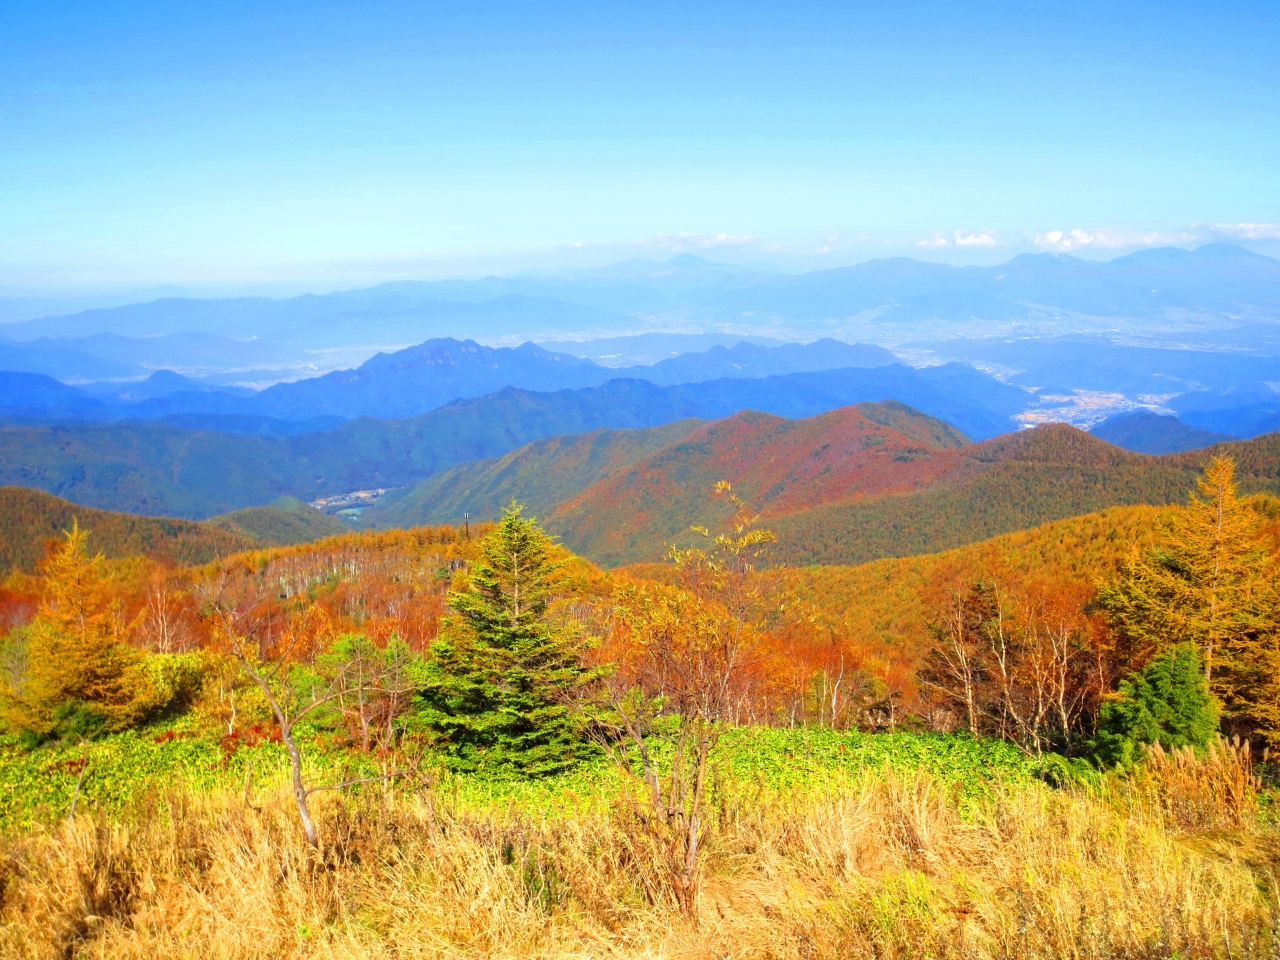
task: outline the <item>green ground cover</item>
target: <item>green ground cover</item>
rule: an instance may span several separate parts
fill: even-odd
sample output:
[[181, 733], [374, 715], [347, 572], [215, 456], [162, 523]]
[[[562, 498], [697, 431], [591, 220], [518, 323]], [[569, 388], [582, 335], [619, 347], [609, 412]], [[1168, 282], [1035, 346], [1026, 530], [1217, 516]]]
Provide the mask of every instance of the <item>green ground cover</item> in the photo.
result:
[[[83, 764], [88, 763], [77, 810], [123, 813], [135, 804], [161, 800], [176, 787], [203, 790], [276, 790], [287, 780], [287, 757], [281, 744], [251, 737], [234, 744], [180, 729], [149, 727], [109, 736], [88, 744], [62, 744], [25, 751], [11, 741], [0, 741], [0, 831], [66, 817]], [[904, 773], [924, 768], [941, 784], [964, 797], [978, 794], [995, 780], [1030, 780], [1036, 764], [1011, 745], [999, 741], [933, 734], [868, 734], [817, 729], [734, 728], [725, 734], [717, 751], [715, 790], [733, 786], [739, 792], [819, 790], [842, 782], [864, 770], [889, 768]], [[560, 775], [536, 780], [468, 775], [448, 775], [430, 765], [432, 790], [464, 806], [514, 808], [530, 815], [555, 816], [602, 808], [617, 798], [620, 784], [616, 768], [604, 758], [588, 762]], [[323, 732], [303, 736], [309, 784], [378, 774], [379, 760], [359, 751], [338, 746]]]

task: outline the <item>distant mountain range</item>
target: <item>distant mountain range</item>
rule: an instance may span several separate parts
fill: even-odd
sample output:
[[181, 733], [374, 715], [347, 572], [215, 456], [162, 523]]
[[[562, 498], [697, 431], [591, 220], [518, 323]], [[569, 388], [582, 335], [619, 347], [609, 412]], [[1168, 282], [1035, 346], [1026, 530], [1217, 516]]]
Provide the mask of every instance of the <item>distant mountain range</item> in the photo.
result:
[[1106, 262], [1089, 261], [1058, 254], [1022, 255], [996, 267], [957, 267], [898, 258], [794, 275], [741, 268], [682, 255], [664, 263], [639, 261], [563, 276], [490, 277], [473, 281], [399, 282], [362, 290], [278, 300], [259, 298], [204, 300], [174, 298], [4, 325], [3, 334], [14, 341], [113, 333], [131, 337], [153, 337], [197, 331], [227, 337], [330, 347], [406, 343], [482, 329], [489, 338], [508, 336], [535, 339], [567, 334], [603, 336], [629, 332], [658, 318], [712, 328], [727, 322], [759, 334], [785, 328], [792, 337], [846, 329], [856, 318], [905, 329], [926, 322], [1007, 322], [1018, 318], [1053, 325], [1064, 313], [1085, 317], [1169, 318], [1226, 324], [1252, 318], [1273, 319], [1280, 304], [1280, 261], [1225, 244], [1211, 244], [1192, 251], [1173, 248], [1146, 250]]
[[[500, 458], [457, 466], [367, 510], [363, 520], [377, 527], [459, 522], [467, 512], [474, 523], [490, 519], [513, 497], [524, 502], [570, 549], [607, 566], [658, 560], [672, 543], [692, 543], [691, 523], [719, 526], [727, 517], [726, 505], [711, 495], [714, 483], [727, 478], [778, 536], [771, 557], [789, 565], [860, 563], [945, 550], [1060, 519], [1124, 505], [1160, 506], [1183, 501], [1212, 452], [1234, 456], [1243, 492], [1280, 492], [1280, 434], [1162, 457], [1126, 452], [1067, 425], [1043, 426], [972, 444], [946, 423], [896, 402], [863, 403], [796, 420], [747, 410], [712, 422], [688, 419], [649, 429], [595, 431], [537, 441]], [[96, 532], [94, 545], [114, 557], [143, 552], [176, 562], [199, 563], [238, 549], [311, 540], [347, 529], [339, 522], [291, 498], [222, 514], [202, 523], [97, 511], [21, 487], [0, 487], [0, 565], [31, 569], [46, 540], [77, 518]], [[142, 471], [119, 470], [112, 493], [146, 488], [151, 479]], [[202, 464], [187, 460], [166, 465], [174, 477], [196, 472]], [[243, 464], [226, 464], [217, 478], [238, 480]]]
[[[756, 378], [789, 373], [896, 364], [898, 359], [884, 348], [825, 339], [804, 345], [786, 344], [770, 347], [742, 342], [731, 348], [717, 346], [703, 353], [688, 353], [652, 365], [613, 369], [567, 354], [550, 352], [530, 342], [516, 348], [494, 348], [444, 337], [389, 354], [380, 353], [357, 368], [270, 387], [262, 391], [212, 389], [169, 371], [157, 371], [144, 381], [89, 389], [69, 386], [34, 373], [0, 373], [0, 415], [108, 420], [135, 419], [177, 423], [183, 417], [189, 425], [235, 432], [282, 434], [304, 432], [267, 421], [311, 421], [313, 429], [325, 429], [339, 420], [357, 417], [402, 418], [427, 413], [453, 400], [482, 396], [507, 387], [548, 390], [600, 385], [612, 379], [633, 377], [664, 385], [729, 378]], [[206, 418], [197, 425], [190, 417]]]
[[[573, 550], [607, 567], [660, 559], [671, 543], [688, 544], [692, 523], [714, 525], [726, 519], [724, 506], [710, 495], [715, 482], [728, 479], [779, 536], [774, 556], [791, 564], [848, 564], [942, 550], [1046, 522], [1121, 505], [1164, 505], [1184, 501], [1210, 451], [1155, 457], [1125, 451], [1067, 425], [1048, 425], [971, 444], [946, 424], [897, 403], [864, 403], [809, 418], [790, 420], [749, 410], [712, 423], [682, 423], [657, 431], [605, 431], [532, 443], [502, 458], [455, 467], [368, 511], [362, 520], [375, 527], [459, 522], [465, 509], [475, 519], [493, 519], [512, 497], [526, 503]], [[1237, 457], [1244, 490], [1280, 492], [1280, 433], [1212, 448]]]
[[1027, 394], [964, 365], [955, 364], [918, 370], [898, 365], [798, 373], [753, 379], [733, 378], [670, 386], [632, 379], [615, 379], [598, 387], [544, 392], [507, 388], [481, 398], [456, 401], [421, 416], [395, 420], [358, 418], [327, 430], [287, 436], [241, 435], [211, 430], [186, 430], [166, 423], [12, 420], [0, 429], [0, 482], [39, 488], [88, 506], [147, 514], [201, 518], [291, 495], [307, 500], [364, 489], [409, 486], [457, 464], [500, 455], [535, 439], [607, 428], [645, 428], [690, 418], [719, 419], [748, 408], [792, 418], [810, 416], [854, 403], [892, 399], [907, 403], [980, 440], [1010, 430], [1013, 416], [1026, 408]]

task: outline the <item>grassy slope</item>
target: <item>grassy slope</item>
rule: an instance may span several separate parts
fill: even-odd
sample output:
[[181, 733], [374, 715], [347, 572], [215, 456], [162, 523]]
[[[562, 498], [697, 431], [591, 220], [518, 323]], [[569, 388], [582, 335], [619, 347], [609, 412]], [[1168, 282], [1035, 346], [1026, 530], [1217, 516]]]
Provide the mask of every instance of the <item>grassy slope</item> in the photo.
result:
[[502, 457], [463, 464], [444, 471], [398, 495], [389, 495], [362, 514], [362, 521], [375, 528], [398, 527], [461, 522], [465, 511], [471, 514], [472, 521], [495, 519], [513, 497], [525, 504], [530, 515], [541, 516], [553, 506], [613, 472], [687, 435], [703, 421], [687, 419], [663, 426], [636, 430], [601, 430], [534, 441]]
[[16, 568], [30, 572], [43, 555], [45, 542], [70, 527], [74, 519], [91, 531], [89, 547], [113, 559], [142, 554], [186, 565], [206, 563], [218, 556], [250, 549], [258, 544], [242, 532], [224, 530], [185, 520], [144, 517], [85, 508], [45, 493], [20, 487], [0, 487], [0, 571]]
[[[82, 810], [126, 811], [146, 794], [188, 787], [200, 790], [232, 790], [243, 786], [248, 767], [258, 790], [283, 786], [289, 765], [283, 745], [261, 738], [228, 754], [220, 750], [216, 734], [194, 730], [188, 717], [176, 722], [105, 736], [87, 746], [56, 743], [31, 752], [0, 741], [0, 832], [65, 816], [77, 779], [78, 761], [87, 756], [93, 769], [82, 785]], [[715, 754], [730, 779], [758, 790], [820, 789], [841, 776], [855, 776], [863, 769], [881, 770], [887, 765], [905, 774], [923, 769], [976, 795], [994, 778], [1028, 780], [1032, 764], [1016, 747], [1001, 741], [932, 734], [866, 734], [850, 731], [742, 727], [729, 731]], [[556, 776], [534, 780], [468, 775], [449, 777], [445, 791], [469, 807], [503, 809], [514, 805], [526, 813], [562, 818], [586, 808], [605, 809], [618, 798], [619, 773], [608, 760], [596, 760]], [[308, 778], [312, 783], [379, 771], [376, 760], [358, 750], [338, 746], [327, 731], [304, 730], [304, 753]]]
[[711, 503], [711, 488], [719, 479], [732, 482], [736, 493], [769, 517], [865, 493], [908, 489], [933, 483], [957, 471], [972, 471], [968, 460], [945, 455], [963, 448], [966, 439], [942, 422], [896, 403], [852, 406], [797, 421], [749, 411], [701, 427], [679, 441], [602, 480], [559, 506], [547, 523], [571, 548], [602, 564], [613, 565], [660, 557], [668, 544], [694, 523], [719, 517], [726, 505]]
[[260, 507], [249, 507], [216, 516], [205, 522], [209, 525], [270, 544], [285, 546], [314, 541], [324, 537], [340, 535], [350, 532], [350, 528], [340, 521], [293, 498], [282, 498], [274, 504]]

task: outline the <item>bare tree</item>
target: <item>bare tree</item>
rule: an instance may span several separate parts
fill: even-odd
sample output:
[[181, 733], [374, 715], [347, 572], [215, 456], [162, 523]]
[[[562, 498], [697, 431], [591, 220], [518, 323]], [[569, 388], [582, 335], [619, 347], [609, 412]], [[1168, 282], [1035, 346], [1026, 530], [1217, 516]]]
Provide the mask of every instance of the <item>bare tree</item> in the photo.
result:
[[255, 616], [265, 599], [261, 585], [254, 585], [252, 577], [239, 576], [225, 568], [203, 586], [202, 597], [205, 608], [244, 674], [261, 690], [271, 710], [290, 761], [292, 792], [306, 839], [313, 848], [319, 848], [319, 835], [307, 801], [313, 794], [408, 775], [411, 771], [384, 772], [381, 776], [352, 778], [338, 783], [309, 785], [305, 782], [303, 757], [296, 734], [299, 723], [327, 707], [355, 697], [363, 697], [376, 687], [400, 703], [409, 692], [406, 664], [411, 655], [405, 647], [387, 656], [371, 644], [360, 644], [329, 659], [319, 671], [299, 671], [289, 640], [270, 645], [261, 634], [273, 622], [270, 617]]
[[955, 589], [949, 590], [939, 618], [928, 627], [935, 641], [920, 672], [920, 683], [928, 690], [957, 706], [963, 712], [969, 732], [976, 737], [979, 733], [983, 706], [982, 698], [990, 665], [990, 647], [984, 629], [989, 614], [990, 590], [985, 584], [976, 584], [968, 590]]

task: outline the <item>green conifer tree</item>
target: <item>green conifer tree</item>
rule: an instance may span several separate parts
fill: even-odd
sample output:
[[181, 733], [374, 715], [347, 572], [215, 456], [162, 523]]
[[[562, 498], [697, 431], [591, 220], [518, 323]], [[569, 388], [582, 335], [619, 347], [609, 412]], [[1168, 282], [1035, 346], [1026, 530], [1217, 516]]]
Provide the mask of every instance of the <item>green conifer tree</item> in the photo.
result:
[[469, 589], [449, 592], [449, 603], [456, 616], [445, 619], [439, 640], [433, 645], [422, 692], [425, 722], [440, 735], [453, 766], [459, 769], [505, 769], [529, 775], [544, 775], [562, 770], [590, 751], [581, 724], [570, 704], [575, 691], [591, 676], [580, 660], [585, 646], [578, 632], [554, 622], [549, 615], [550, 579], [562, 563], [554, 557], [552, 540], [532, 521], [521, 516], [521, 506], [513, 502], [498, 525], [481, 543], [481, 559], [469, 569]]
[[1168, 649], [1143, 668], [1121, 682], [1119, 690], [1102, 704], [1099, 714], [1098, 732], [1092, 745], [1098, 758], [1107, 764], [1126, 763], [1138, 758], [1139, 744], [1159, 743], [1167, 748], [1204, 747], [1216, 733], [1218, 724], [1217, 708], [1204, 677], [1199, 652], [1193, 644], [1183, 643]]

